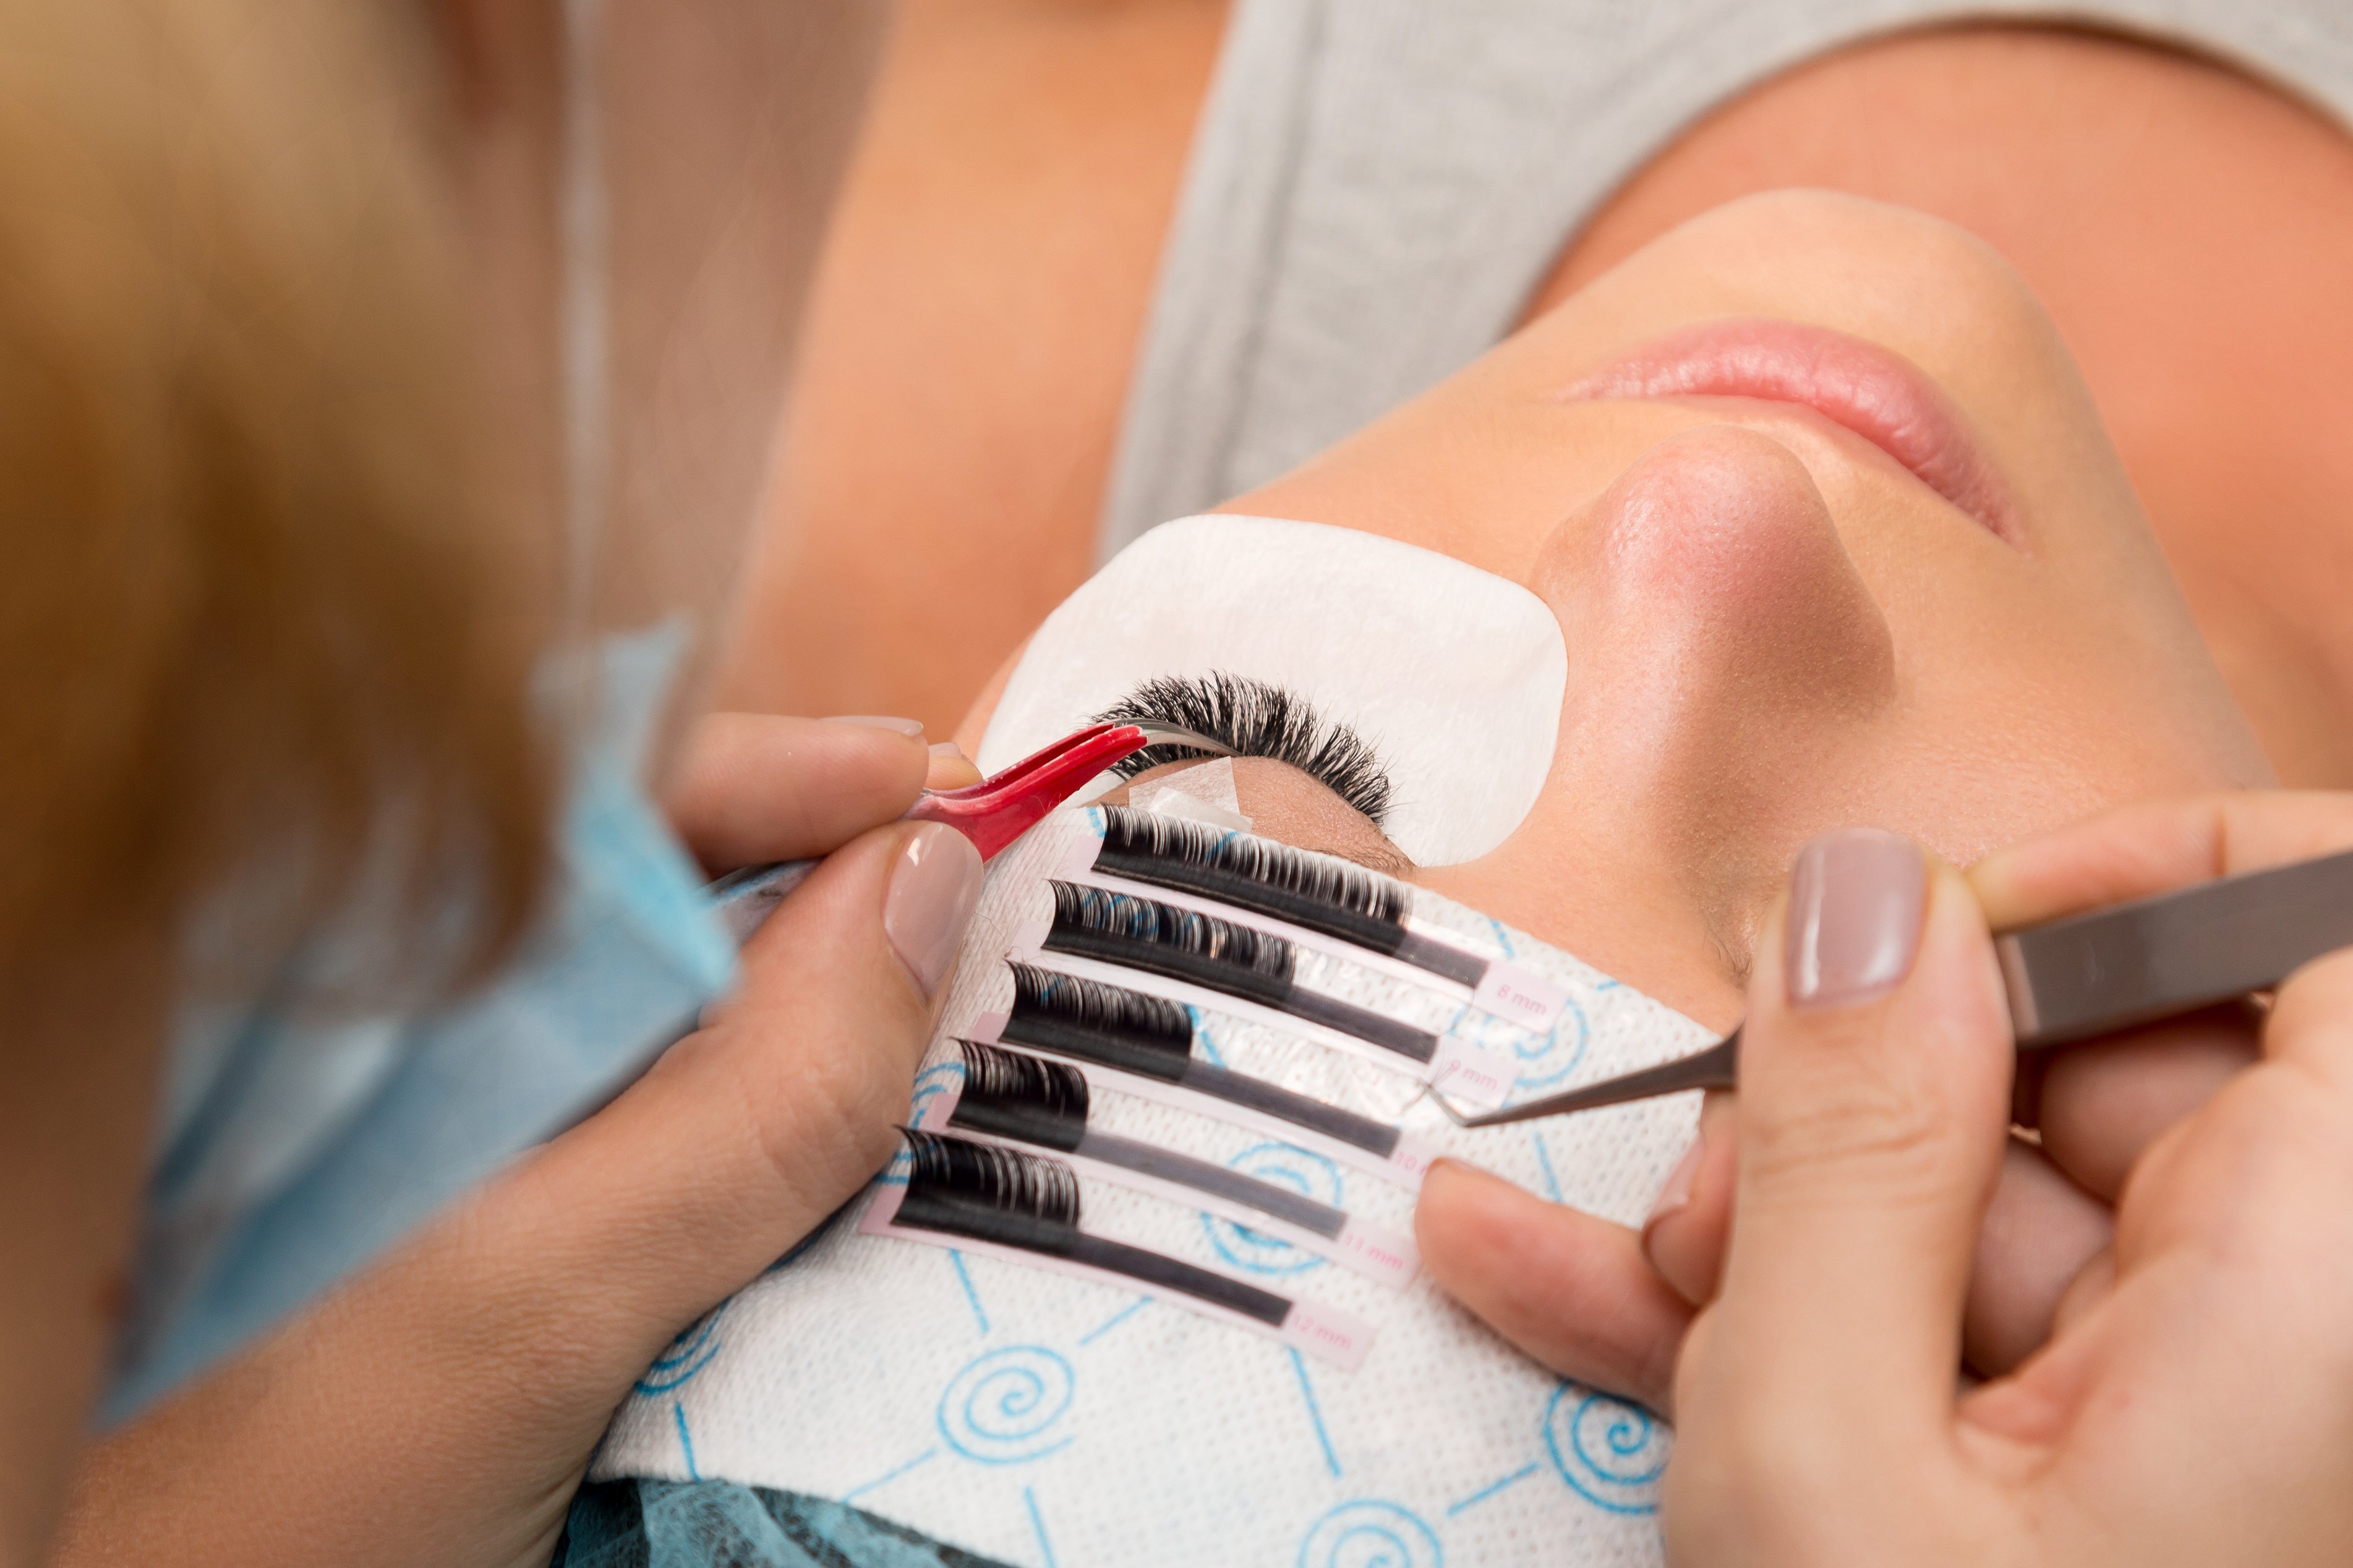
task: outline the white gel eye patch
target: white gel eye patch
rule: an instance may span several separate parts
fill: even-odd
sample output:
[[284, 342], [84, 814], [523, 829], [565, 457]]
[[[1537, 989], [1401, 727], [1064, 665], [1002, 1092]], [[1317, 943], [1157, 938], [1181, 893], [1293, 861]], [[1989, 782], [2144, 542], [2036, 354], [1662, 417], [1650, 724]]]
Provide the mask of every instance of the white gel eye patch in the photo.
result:
[[[993, 862], [907, 1120], [958, 1152], [963, 1176], [902, 1158], [810, 1244], [679, 1338], [618, 1412], [592, 1474], [727, 1480], [839, 1500], [1004, 1563], [1235, 1568], [1541, 1568], [1657, 1563], [1656, 1507], [1669, 1436], [1638, 1407], [1560, 1380], [1518, 1354], [1440, 1293], [1412, 1255], [1414, 1194], [1431, 1158], [1444, 1152], [1619, 1224], [1638, 1225], [1693, 1132], [1695, 1094], [1476, 1132], [1455, 1129], [1422, 1094], [1425, 1068], [1443, 1052], [1495, 1064], [1514, 1101], [1687, 1053], [1710, 1038], [1699, 1026], [1557, 950], [1429, 891], [1384, 881], [1385, 903], [1340, 888], [1356, 873], [1319, 856], [1253, 875], [1324, 903], [1285, 922], [1229, 899], [1223, 917], [1266, 935], [1289, 930], [1289, 1002], [1237, 973], [1234, 942], [1170, 944], [1175, 972], [1070, 939], [1089, 934], [1062, 921], [1074, 888], [1184, 907], [1183, 871], [1139, 863], [1140, 848], [1230, 871], [1240, 855], [1293, 856], [1144, 805], [1124, 827], [1106, 808], [1060, 812]], [[1480, 1005], [1440, 949], [1525, 973], [1560, 999], [1541, 1030]], [[1314, 934], [1369, 908], [1423, 944], [1412, 949]], [[1349, 1009], [1377, 1014], [1438, 1044], [1430, 1057], [1358, 1034]], [[1052, 1164], [1059, 1193], [1001, 1177]]]
[[1550, 609], [1525, 588], [1444, 555], [1356, 530], [1272, 519], [1206, 514], [1162, 524], [1125, 549], [1046, 618], [1018, 663], [980, 745], [978, 766], [991, 773], [1075, 730], [1154, 677], [1195, 677], [1221, 671], [1288, 689], [1372, 744], [1394, 788], [1386, 833], [1417, 864], [1438, 867], [1474, 859], [1499, 846], [1533, 807], [1551, 764], [1567, 674], [1565, 643]]

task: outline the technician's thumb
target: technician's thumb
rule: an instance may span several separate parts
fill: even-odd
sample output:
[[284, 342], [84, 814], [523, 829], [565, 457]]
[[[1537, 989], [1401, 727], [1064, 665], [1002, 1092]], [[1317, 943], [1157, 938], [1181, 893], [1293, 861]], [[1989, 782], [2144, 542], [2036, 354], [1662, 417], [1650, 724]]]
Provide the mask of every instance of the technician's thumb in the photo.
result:
[[1926, 1436], [1941, 1430], [1954, 1394], [1963, 1308], [1977, 1235], [1998, 1174], [2007, 1127], [2013, 1049], [1984, 920], [1960, 875], [1891, 833], [1849, 828], [1815, 839], [1798, 857], [1788, 898], [1759, 942], [1740, 1055], [1735, 1213], [1722, 1291], [1678, 1401], [1687, 1425], [1731, 1415], [1741, 1427], [1823, 1422], [1817, 1456]]
[[786, 899], [744, 947], [735, 994], [706, 1013], [703, 1026], [671, 1047], [628, 1092], [549, 1150], [573, 1171], [562, 1179], [567, 1206], [594, 1208], [601, 1237], [596, 1277], [664, 1336], [763, 1271], [820, 1225], [889, 1162], [909, 1108], [910, 1087], [981, 889], [982, 864], [971, 842], [945, 826], [901, 822], [871, 830], [836, 850]]

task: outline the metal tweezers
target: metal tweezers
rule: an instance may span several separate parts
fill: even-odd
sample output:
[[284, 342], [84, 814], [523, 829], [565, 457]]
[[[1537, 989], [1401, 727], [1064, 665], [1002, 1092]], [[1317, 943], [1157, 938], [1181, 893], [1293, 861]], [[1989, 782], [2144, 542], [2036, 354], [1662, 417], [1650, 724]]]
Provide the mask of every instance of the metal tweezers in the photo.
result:
[[[2278, 984], [2303, 963], [2353, 943], [2353, 851], [2211, 881], [1998, 935], [1995, 946], [2019, 1051], [2039, 1050], [2176, 1016]], [[1736, 1085], [1740, 1029], [1694, 1054], [1503, 1110], [1464, 1116], [1432, 1087], [1431, 1097], [1459, 1126], [1479, 1128], [1577, 1112], [1689, 1089], [1731, 1088]]]

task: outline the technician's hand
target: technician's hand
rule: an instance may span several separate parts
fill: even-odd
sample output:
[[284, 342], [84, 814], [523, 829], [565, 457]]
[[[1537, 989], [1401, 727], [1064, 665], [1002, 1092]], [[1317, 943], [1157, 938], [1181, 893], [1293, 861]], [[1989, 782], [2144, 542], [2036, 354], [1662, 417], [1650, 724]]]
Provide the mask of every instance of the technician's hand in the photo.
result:
[[[1695, 1309], [1715, 1294], [1734, 1204], [1734, 1095], [1709, 1095], [1697, 1137], [1640, 1233], [1555, 1204], [1461, 1165], [1441, 1164], [1426, 1185], [1417, 1220], [1425, 1264], [1446, 1288], [1532, 1355], [1574, 1379], [1627, 1395], [1672, 1415], [1674, 1361]], [[2135, 1159], [2164, 1131], [2194, 1113], [2257, 1055], [2261, 1010], [2242, 1002], [2022, 1061], [2010, 1112], [2036, 1139], [2010, 1138], [1978, 1242], [1963, 1317], [1962, 1365], [1981, 1377], [2009, 1372], [2046, 1342], [2072, 1281], [2110, 1245], [2114, 1205]], [[1991, 857], [1968, 874], [1992, 926], [2001, 930], [2136, 896], [2130, 877], [2101, 861], [2084, 827]], [[2321, 795], [2307, 800], [2353, 845], [2353, 805]], [[2277, 795], [2226, 797], [2269, 810], [2306, 810]], [[2110, 849], [2132, 865], [2139, 850]]]
[[[2342, 1480], [2353, 1422], [2353, 951], [2308, 964], [2282, 988], [2262, 1032], [2262, 1058], [2140, 1154], [2123, 1189], [2113, 1252], [2070, 1289], [2051, 1342], [2013, 1373], [1964, 1392], [1953, 1377], [1973, 1256], [2003, 1154], [2012, 1052], [1984, 921], [1966, 882], [1886, 835], [1842, 833], [1811, 846], [1767, 934], [1752, 987], [1736, 1112], [1734, 1218], [1720, 1291], [1692, 1324], [1676, 1373], [1679, 1443], [1665, 1480], [1664, 1520], [1671, 1557], [1705, 1564], [2334, 1564], [2353, 1561], [2353, 1496]], [[1978, 873], [1992, 901], [2043, 910], [2132, 896], [2317, 853], [2353, 842], [2353, 805], [2339, 797], [2242, 797], [2130, 811], [2000, 856]]]
[[670, 795], [680, 830], [709, 867], [828, 855], [744, 948], [739, 990], [612, 1104], [530, 1156], [387, 1260], [96, 1452], [80, 1479], [59, 1563], [545, 1564], [575, 1486], [613, 1411], [670, 1337], [772, 1264], [856, 1193], [889, 1159], [926, 1037], [981, 884], [978, 853], [951, 827], [898, 821], [938, 763], [919, 735], [886, 725], [723, 716], [698, 731]]

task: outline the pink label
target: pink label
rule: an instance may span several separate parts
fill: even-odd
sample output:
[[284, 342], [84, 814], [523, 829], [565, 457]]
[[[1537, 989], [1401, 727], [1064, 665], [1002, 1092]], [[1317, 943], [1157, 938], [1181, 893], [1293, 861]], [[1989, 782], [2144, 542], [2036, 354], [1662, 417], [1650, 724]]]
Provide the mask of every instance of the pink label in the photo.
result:
[[1430, 1067], [1430, 1086], [1453, 1099], [1484, 1109], [1500, 1105], [1517, 1080], [1517, 1068], [1498, 1054], [1450, 1037], [1441, 1039]]
[[1419, 1268], [1418, 1249], [1411, 1241], [1360, 1221], [1352, 1220], [1334, 1245], [1343, 1259], [1371, 1277], [1399, 1287], [1410, 1281]]
[[1407, 1136], [1401, 1138], [1387, 1162], [1388, 1165], [1409, 1177], [1415, 1189], [1434, 1161], [1445, 1152], [1437, 1144], [1418, 1137]]
[[1372, 1343], [1373, 1329], [1345, 1312], [1300, 1300], [1294, 1304], [1279, 1332], [1282, 1340], [1298, 1350], [1351, 1372], [1360, 1366]]
[[1485, 1011], [1535, 1031], [1550, 1030], [1568, 1001], [1567, 990], [1515, 964], [1492, 962], [1473, 994], [1473, 1003]]

